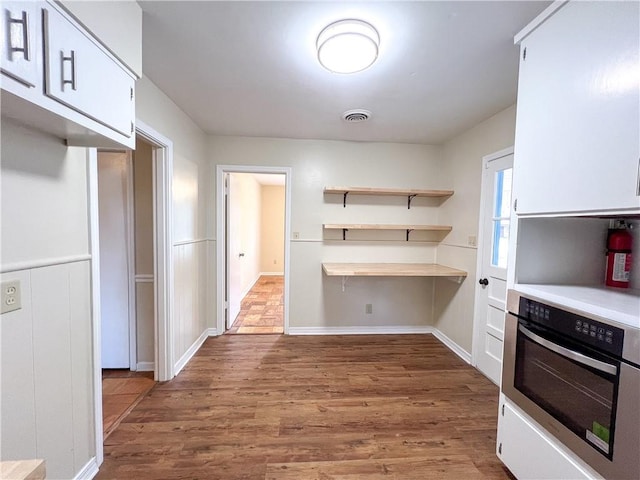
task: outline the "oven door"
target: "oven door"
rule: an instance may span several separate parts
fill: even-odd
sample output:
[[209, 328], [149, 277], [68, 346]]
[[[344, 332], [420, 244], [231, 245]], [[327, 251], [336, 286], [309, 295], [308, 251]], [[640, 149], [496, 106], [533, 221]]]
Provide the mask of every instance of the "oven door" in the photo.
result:
[[640, 373], [636, 368], [604, 355], [598, 354], [555, 335], [546, 329], [508, 313], [506, 317], [502, 383], [501, 387], [504, 394], [542, 427], [606, 478], [619, 479], [640, 479], [640, 457], [638, 450], [640, 439], [638, 397], [640, 390]]
[[520, 319], [518, 323], [517, 332], [515, 366], [513, 384], [516, 389], [544, 410], [578, 437], [609, 459], [613, 457], [615, 419], [620, 362], [582, 347], [572, 342], [562, 339], [543, 327]]

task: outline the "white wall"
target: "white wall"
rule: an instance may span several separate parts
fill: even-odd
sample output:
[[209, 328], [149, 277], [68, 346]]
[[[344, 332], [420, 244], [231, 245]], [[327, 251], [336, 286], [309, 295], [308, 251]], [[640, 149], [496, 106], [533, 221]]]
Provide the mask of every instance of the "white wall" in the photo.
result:
[[92, 1], [62, 0], [62, 5], [67, 9], [89, 30], [96, 36], [125, 64], [138, 76], [142, 76], [142, 10], [135, 0], [105, 1]]
[[[406, 207], [406, 198], [349, 197], [347, 208], [343, 208], [341, 196], [323, 194], [323, 186], [339, 185], [428, 188], [446, 188], [450, 186], [442, 178], [442, 149], [432, 146], [400, 144], [229, 137], [209, 137], [209, 156], [212, 166], [219, 164], [277, 166], [292, 166], [292, 232], [299, 232], [299, 239], [291, 241], [290, 325], [295, 333], [295, 328], [354, 327], [424, 327], [432, 324], [432, 280], [415, 278], [348, 279], [345, 293], [341, 291], [341, 278], [323, 276], [321, 262], [343, 261], [398, 262], [431, 262], [435, 260], [436, 243], [406, 243], [402, 233], [393, 241], [378, 241], [374, 233], [371, 241], [354, 241], [346, 242], [330, 240], [324, 235], [322, 223], [447, 223], [447, 218], [440, 215], [437, 201], [416, 198], [410, 211]], [[373, 315], [365, 315], [365, 303], [373, 303]]]
[[455, 190], [455, 194], [443, 204], [440, 212], [441, 216], [451, 222], [453, 230], [438, 248], [437, 262], [467, 271], [468, 278], [459, 286], [442, 279], [436, 281], [436, 290], [435, 315], [437, 328], [466, 351], [471, 352], [473, 332], [474, 295], [477, 282], [476, 273], [477, 249], [468, 245], [468, 235], [478, 236], [479, 208], [480, 201], [482, 157], [513, 145], [515, 136], [515, 106], [511, 106], [451, 140], [444, 145], [443, 175], [446, 183]]
[[154, 322], [154, 290], [153, 235], [154, 231], [153, 218], [153, 152], [150, 144], [138, 138], [136, 142], [136, 149], [133, 154], [135, 246], [135, 286], [136, 308], [136, 340], [137, 362], [136, 369], [150, 370], [155, 361], [154, 338], [155, 333]]
[[88, 229], [86, 150], [82, 148], [69, 148], [60, 140], [14, 124], [2, 117], [2, 125], [0, 174], [2, 227], [1, 234], [2, 247], [0, 261], [2, 281], [17, 280], [21, 281], [23, 309], [1, 315], [1, 459], [45, 458], [48, 478], [73, 478], [95, 454], [89, 242]]
[[130, 171], [129, 155], [124, 152], [98, 152], [98, 187], [100, 264], [101, 352], [102, 368], [130, 368], [129, 296], [129, 285], [130, 279], [129, 260], [130, 236], [128, 218], [130, 203], [128, 178], [134, 173]]
[[261, 273], [283, 274], [284, 264], [284, 240], [285, 218], [285, 187], [276, 185], [262, 185], [261, 190], [261, 220], [260, 269]]
[[136, 85], [137, 94], [136, 103], [137, 118], [173, 141], [174, 150], [173, 205], [174, 304], [174, 359], [176, 364], [209, 325], [215, 326], [213, 311], [215, 307], [215, 284], [208, 284], [208, 259], [215, 259], [215, 244], [208, 232], [210, 221], [207, 216], [213, 204], [213, 191], [208, 162], [205, 153], [205, 135], [186, 114], [147, 78], [143, 77]]

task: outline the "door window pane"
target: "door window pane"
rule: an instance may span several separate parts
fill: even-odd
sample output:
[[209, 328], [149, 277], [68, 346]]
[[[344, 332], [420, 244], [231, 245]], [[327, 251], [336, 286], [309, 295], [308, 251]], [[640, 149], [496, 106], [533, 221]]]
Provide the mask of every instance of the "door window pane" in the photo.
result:
[[501, 268], [507, 268], [507, 260], [508, 250], [511, 207], [512, 168], [510, 168], [496, 172], [494, 202], [494, 212], [492, 228], [493, 235], [492, 246], [492, 265]]

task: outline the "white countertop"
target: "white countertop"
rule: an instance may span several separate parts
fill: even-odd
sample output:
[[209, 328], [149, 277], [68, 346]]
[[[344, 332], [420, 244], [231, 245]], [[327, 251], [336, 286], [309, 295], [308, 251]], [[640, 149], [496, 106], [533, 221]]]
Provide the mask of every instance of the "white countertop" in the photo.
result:
[[640, 329], [640, 290], [622, 289], [599, 286], [554, 285], [517, 284], [513, 288], [524, 295], [531, 295], [568, 308], [607, 319], [634, 328]]

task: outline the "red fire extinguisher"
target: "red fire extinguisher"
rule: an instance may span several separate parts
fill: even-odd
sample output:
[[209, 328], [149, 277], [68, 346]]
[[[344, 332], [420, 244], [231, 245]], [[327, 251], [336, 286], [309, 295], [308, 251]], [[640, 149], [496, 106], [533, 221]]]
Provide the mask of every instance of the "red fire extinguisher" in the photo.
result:
[[607, 247], [606, 285], [614, 287], [625, 288], [629, 288], [630, 273], [632, 261], [632, 249], [633, 237], [623, 222], [621, 222], [620, 228], [610, 229], [608, 234]]

